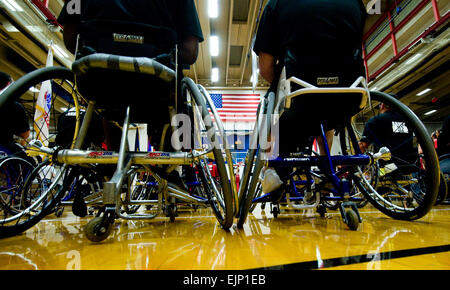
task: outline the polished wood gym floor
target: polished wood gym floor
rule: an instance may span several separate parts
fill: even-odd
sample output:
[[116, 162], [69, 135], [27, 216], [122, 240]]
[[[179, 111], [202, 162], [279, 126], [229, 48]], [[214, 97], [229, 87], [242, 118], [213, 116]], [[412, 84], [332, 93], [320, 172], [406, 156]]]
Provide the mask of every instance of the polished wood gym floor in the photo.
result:
[[92, 217], [82, 218], [74, 217], [69, 207], [61, 218], [50, 216], [31, 229], [19, 236], [0, 240], [0, 269], [116, 269], [215, 270], [278, 269], [422, 269], [450, 269], [450, 205], [441, 205], [434, 208], [426, 217], [414, 222], [398, 221], [385, 216], [368, 205], [360, 211], [364, 221], [357, 231], [350, 231], [344, 225], [338, 212], [330, 211], [324, 219], [312, 211], [285, 211], [275, 220], [269, 212], [269, 206], [262, 212], [259, 205], [240, 231], [234, 227], [227, 232], [221, 229], [209, 209], [183, 212], [174, 223], [163, 217], [147, 221], [132, 221], [116, 220], [113, 232], [108, 239], [98, 244], [88, 241], [83, 234], [83, 227]]

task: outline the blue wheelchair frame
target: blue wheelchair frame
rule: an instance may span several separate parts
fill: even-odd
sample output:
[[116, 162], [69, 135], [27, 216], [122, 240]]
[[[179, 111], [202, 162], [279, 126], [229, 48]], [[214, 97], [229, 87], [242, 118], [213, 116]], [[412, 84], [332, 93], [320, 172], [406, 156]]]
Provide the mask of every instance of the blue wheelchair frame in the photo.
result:
[[[362, 77], [357, 79], [349, 88], [318, 88], [294, 77], [287, 80], [283, 79], [283, 73], [278, 87], [278, 92], [269, 92], [265, 99], [261, 104], [252, 144], [258, 149], [250, 150], [246, 162], [246, 166], [239, 190], [240, 204], [238, 227], [242, 227], [248, 213], [249, 203], [260, 203], [271, 202], [277, 205], [282, 201], [295, 206], [292, 202], [305, 201], [305, 195], [300, 192], [305, 190], [311, 192], [315, 182], [314, 178], [330, 183], [334, 186], [330, 191], [336, 196], [320, 196], [320, 192], [316, 192], [316, 200], [314, 204], [297, 208], [302, 209], [318, 207], [320, 201], [342, 201], [339, 206], [344, 222], [351, 227], [349, 223], [356, 224], [363, 222], [355, 203], [363, 199], [350, 196], [351, 182], [343, 176], [355, 169], [359, 166], [367, 166], [376, 160], [371, 156], [362, 153], [359, 147], [357, 139], [349, 123], [347, 127], [351, 144], [355, 151], [354, 155], [342, 155], [332, 156], [327, 143], [323, 125], [320, 125], [326, 151], [324, 156], [278, 157], [271, 160], [261, 161], [261, 146], [255, 146], [261, 130], [266, 130], [261, 124], [266, 120], [269, 125], [272, 121], [272, 115], [281, 104], [286, 108], [290, 108], [292, 98], [302, 94], [321, 93], [362, 93], [360, 108], [364, 107], [368, 98], [369, 92]], [[282, 187], [283, 193], [279, 189], [256, 198], [255, 188], [263, 162], [267, 166], [276, 169], [285, 167], [297, 169], [288, 176], [280, 176], [284, 185], [289, 180], [290, 186]], [[304, 88], [291, 93], [290, 88], [290, 82], [294, 82]], [[351, 215], [358, 220], [349, 221], [344, 208], [349, 208], [355, 213]], [[306, 180], [295, 180], [295, 176], [299, 175], [306, 176]], [[267, 119], [263, 119], [263, 114], [267, 114]], [[320, 170], [313, 170], [312, 167], [318, 167]], [[255, 167], [252, 166], [256, 155]], [[299, 190], [297, 186], [301, 186], [303, 190]], [[284, 99], [279, 99], [284, 94]], [[336, 170], [338, 166], [342, 168]]]

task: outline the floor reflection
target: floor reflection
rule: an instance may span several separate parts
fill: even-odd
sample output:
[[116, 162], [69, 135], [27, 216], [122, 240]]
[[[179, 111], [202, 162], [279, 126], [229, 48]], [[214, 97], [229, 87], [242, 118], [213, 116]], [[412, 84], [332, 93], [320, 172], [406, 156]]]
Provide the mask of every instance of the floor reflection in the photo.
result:
[[[210, 211], [206, 209], [193, 212], [183, 212], [173, 224], [165, 218], [159, 218], [149, 221], [127, 221], [119, 220], [115, 223], [113, 232], [107, 240], [98, 244], [90, 242], [84, 236], [83, 227], [91, 218], [78, 218], [67, 212], [61, 219], [51, 216], [20, 236], [7, 239], [0, 240], [0, 269], [194, 269], [278, 269], [301, 268], [314, 269], [340, 267], [347, 265], [362, 269], [408, 268], [408, 263], [402, 264], [402, 259], [420, 257], [421, 253], [415, 254], [414, 249], [422, 249], [426, 255], [433, 250], [431, 259], [439, 269], [450, 269], [450, 255], [445, 246], [450, 244], [450, 208], [443, 207], [437, 208], [421, 220], [413, 222], [399, 221], [386, 217], [371, 208], [361, 210], [363, 222], [357, 231], [348, 230], [337, 212], [331, 212], [323, 219], [312, 211], [294, 212], [286, 212], [274, 220], [271, 214], [257, 207], [242, 229], [233, 228], [228, 231], [221, 229]], [[409, 267], [413, 269], [420, 269], [420, 264], [412, 263]]]

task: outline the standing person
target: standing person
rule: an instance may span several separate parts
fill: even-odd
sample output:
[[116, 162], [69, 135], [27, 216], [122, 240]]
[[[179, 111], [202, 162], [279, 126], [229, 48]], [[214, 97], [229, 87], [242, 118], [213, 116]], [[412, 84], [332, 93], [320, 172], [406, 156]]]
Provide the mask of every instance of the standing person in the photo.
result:
[[[282, 67], [286, 67], [286, 78], [294, 76], [316, 86], [323, 87], [337, 86], [342, 87], [349, 86], [360, 76], [364, 76], [365, 72], [362, 57], [362, 39], [366, 16], [365, 8], [362, 0], [269, 0], [264, 10], [258, 29], [253, 49], [258, 56], [260, 75], [273, 86], [277, 81]], [[313, 100], [294, 100], [290, 110], [285, 111], [280, 117], [279, 136], [279, 154], [297, 152], [299, 148], [311, 143], [310, 137], [320, 135], [318, 124], [323, 123], [325, 128], [329, 148], [331, 148], [334, 133], [333, 128], [339, 120], [333, 120], [325, 118], [317, 119], [317, 112], [322, 111], [325, 116], [334, 116], [333, 112], [340, 111], [340, 115], [345, 116], [345, 110], [353, 111], [348, 107], [344, 107], [341, 100], [336, 100], [334, 96], [329, 96], [327, 100], [333, 100], [339, 105], [317, 103]], [[318, 142], [322, 154], [326, 152], [323, 140], [319, 137]], [[296, 132], [291, 131], [295, 126]], [[279, 179], [275, 184], [280, 184]]]
[[[28, 116], [23, 106], [19, 102], [15, 101], [14, 102], [7, 104], [0, 109], [0, 122], [1, 126], [0, 135], [0, 147], [3, 155], [11, 155], [13, 154], [29, 160], [22, 146], [25, 146], [30, 135], [30, 128]], [[13, 81], [10, 75], [0, 71], [0, 92], [8, 87]], [[14, 136], [19, 137], [19, 142], [17, 143]]]

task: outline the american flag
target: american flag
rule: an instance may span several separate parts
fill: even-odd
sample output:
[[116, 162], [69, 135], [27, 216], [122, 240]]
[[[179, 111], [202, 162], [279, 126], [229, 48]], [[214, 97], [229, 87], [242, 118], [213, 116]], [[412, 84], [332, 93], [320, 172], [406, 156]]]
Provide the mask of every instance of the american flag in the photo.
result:
[[257, 109], [261, 99], [260, 93], [251, 94], [241, 93], [229, 93], [225, 94], [217, 93], [211, 93], [210, 96], [213, 101], [222, 122], [255, 122]]

